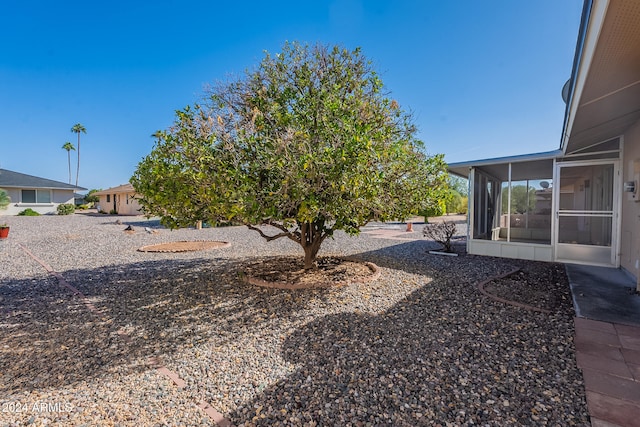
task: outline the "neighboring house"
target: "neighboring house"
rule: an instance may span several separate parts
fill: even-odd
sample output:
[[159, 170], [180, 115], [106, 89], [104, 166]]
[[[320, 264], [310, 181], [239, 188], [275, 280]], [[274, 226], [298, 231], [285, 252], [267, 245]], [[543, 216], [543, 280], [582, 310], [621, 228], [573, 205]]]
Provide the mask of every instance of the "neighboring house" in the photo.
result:
[[137, 200], [139, 197], [134, 188], [131, 184], [126, 184], [96, 192], [91, 195], [99, 197], [99, 201], [97, 204], [98, 209], [110, 213], [116, 213], [122, 215], [142, 215], [141, 207]]
[[87, 189], [79, 187], [61, 182], [20, 173], [4, 169], [0, 169], [0, 187], [6, 190], [11, 200], [11, 202], [7, 209], [0, 211], [0, 215], [15, 215], [24, 210], [30, 208], [41, 214], [56, 214], [58, 204], [74, 204], [74, 191]]
[[74, 193], [74, 202], [77, 207], [86, 203], [85, 199], [85, 195], [77, 193]]
[[[640, 269], [640, 84], [640, 0], [585, 0], [571, 78], [563, 90], [566, 108], [560, 148], [550, 152], [449, 164], [449, 171], [469, 179], [469, 226], [467, 248], [469, 253], [493, 256], [621, 267], [637, 277]], [[522, 197], [535, 199], [530, 203], [522, 202]]]

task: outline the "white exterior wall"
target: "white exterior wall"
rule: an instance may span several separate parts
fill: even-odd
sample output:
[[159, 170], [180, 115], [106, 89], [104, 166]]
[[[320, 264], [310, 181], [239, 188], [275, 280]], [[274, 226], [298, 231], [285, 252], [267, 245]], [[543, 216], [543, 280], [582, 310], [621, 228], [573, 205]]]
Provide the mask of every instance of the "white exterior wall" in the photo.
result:
[[0, 211], [0, 215], [16, 215], [25, 209], [29, 208], [41, 214], [57, 214], [57, 206], [60, 204], [74, 204], [74, 192], [70, 190], [52, 189], [54, 190], [36, 189], [40, 191], [50, 191], [51, 195], [51, 203], [22, 203], [22, 189], [16, 188], [4, 188], [11, 199], [11, 202], [6, 210]]
[[508, 258], [552, 262], [554, 258], [553, 246], [528, 243], [521, 243], [500, 241], [482, 240], [470, 239], [467, 243], [467, 249], [470, 254]]
[[622, 167], [622, 181], [626, 182], [631, 181], [635, 181], [636, 189], [635, 197], [630, 193], [622, 193], [620, 262], [622, 267], [637, 278], [639, 274], [640, 260], [640, 187], [640, 144], [640, 121], [638, 121], [628, 130], [624, 136], [624, 147]]

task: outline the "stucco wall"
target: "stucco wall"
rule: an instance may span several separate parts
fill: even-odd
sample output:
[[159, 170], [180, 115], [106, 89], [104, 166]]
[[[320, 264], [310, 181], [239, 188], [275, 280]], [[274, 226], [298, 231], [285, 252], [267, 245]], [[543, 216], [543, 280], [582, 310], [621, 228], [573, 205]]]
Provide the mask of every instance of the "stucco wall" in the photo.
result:
[[[640, 264], [640, 188], [638, 188], [634, 199], [630, 193], [622, 193], [621, 254], [621, 266], [630, 273], [637, 277]], [[640, 121], [637, 121], [624, 136], [623, 174], [622, 181], [636, 181], [636, 187], [640, 187]]]
[[0, 215], [16, 215], [20, 212], [28, 208], [29, 208], [41, 214], [57, 214], [57, 205], [65, 203], [74, 204], [74, 192], [71, 190], [51, 190], [51, 203], [46, 203], [42, 204], [38, 203], [22, 203], [21, 196], [22, 192], [21, 189], [13, 188], [5, 188], [11, 200], [11, 202], [7, 209], [0, 211]]
[[118, 213], [122, 215], [142, 215], [141, 208], [136, 198], [134, 193], [128, 193], [124, 194], [120, 194], [117, 202], [118, 204]]
[[109, 202], [107, 202], [107, 196], [103, 195], [99, 196], [99, 201], [98, 205], [101, 210], [110, 213], [114, 208], [114, 198], [115, 200], [115, 208], [118, 214], [123, 215], [142, 215], [141, 208], [138, 202], [134, 197], [134, 193], [117, 193], [109, 195]]

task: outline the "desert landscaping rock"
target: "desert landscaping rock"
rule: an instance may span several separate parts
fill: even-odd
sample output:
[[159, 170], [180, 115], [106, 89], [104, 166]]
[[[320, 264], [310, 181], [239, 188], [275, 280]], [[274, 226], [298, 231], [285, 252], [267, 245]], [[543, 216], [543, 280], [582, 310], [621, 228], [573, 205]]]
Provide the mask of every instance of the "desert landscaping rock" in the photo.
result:
[[157, 252], [161, 253], [178, 252], [190, 252], [206, 250], [217, 248], [229, 247], [230, 243], [226, 242], [210, 241], [178, 241], [172, 242], [162, 243], [144, 246], [137, 250], [141, 252]]
[[[247, 285], [239, 272], [259, 260], [284, 256], [302, 257], [302, 250], [287, 239], [268, 243], [244, 227], [167, 230], [144, 218], [124, 217], [115, 225], [113, 217], [75, 215], [67, 216], [9, 217], [12, 236], [0, 245], [0, 408], [0, 425], [187, 425], [215, 425], [201, 406], [204, 401], [237, 426], [266, 425], [375, 425], [408, 426], [589, 425], [583, 381], [574, 358], [572, 304], [561, 266], [477, 256], [440, 257], [426, 254], [439, 246], [423, 239], [401, 240], [366, 235], [352, 238], [340, 233], [323, 245], [321, 256], [342, 257], [377, 264], [382, 275], [376, 280], [323, 289], [282, 290]], [[229, 250], [147, 254], [136, 249], [153, 244], [199, 240], [231, 242]], [[492, 289], [497, 295], [549, 309], [550, 314], [522, 310], [481, 295], [475, 284], [517, 268], [523, 273], [495, 283]], [[83, 300], [26, 254], [21, 245], [55, 270], [97, 308], [97, 313], [88, 310]], [[181, 389], [150, 362], [156, 360], [186, 383]], [[148, 227], [158, 232], [122, 233], [123, 223], [138, 229]], [[55, 410], [40, 413], [32, 408], [43, 402]], [[16, 403], [25, 403], [26, 411], [15, 411]]]

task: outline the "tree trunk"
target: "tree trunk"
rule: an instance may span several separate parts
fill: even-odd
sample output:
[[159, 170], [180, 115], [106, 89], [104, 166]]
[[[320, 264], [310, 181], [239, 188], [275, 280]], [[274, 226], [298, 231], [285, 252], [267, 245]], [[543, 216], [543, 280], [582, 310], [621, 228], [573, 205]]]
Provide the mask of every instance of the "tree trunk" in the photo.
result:
[[80, 132], [78, 132], [78, 138], [77, 157], [77, 164], [76, 179], [75, 184], [77, 188], [78, 185], [79, 176], [80, 158]]
[[70, 161], [70, 150], [66, 150], [68, 151], [68, 163], [69, 181], [70, 186], [72, 182], [71, 166]]
[[303, 247], [305, 253], [304, 262], [304, 269], [306, 270], [313, 269], [317, 267], [316, 259], [320, 248], [320, 242], [315, 242], [309, 245]]
[[300, 243], [303, 248], [305, 254], [304, 261], [304, 269], [307, 270], [312, 269], [317, 267], [316, 259], [322, 242], [326, 236], [323, 232], [323, 223], [304, 223], [300, 225], [301, 234]]

